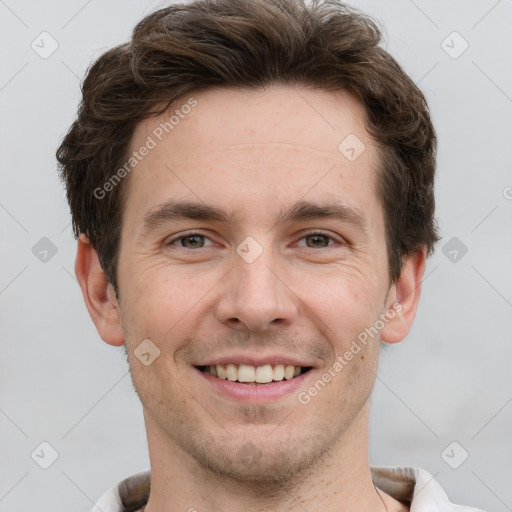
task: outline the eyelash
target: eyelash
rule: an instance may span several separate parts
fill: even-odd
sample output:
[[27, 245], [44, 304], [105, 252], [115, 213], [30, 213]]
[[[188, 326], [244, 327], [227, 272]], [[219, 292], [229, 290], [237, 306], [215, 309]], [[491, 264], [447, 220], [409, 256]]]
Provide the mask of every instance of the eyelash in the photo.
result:
[[[330, 234], [322, 231], [314, 230], [303, 234], [299, 241], [309, 236], [316, 235], [322, 235], [339, 244], [346, 245], [346, 242], [341, 239], [336, 238]], [[187, 232], [171, 239], [164, 244], [167, 245], [174, 245], [174, 242], [184, 239], [191, 236], [201, 236], [205, 238], [209, 239], [209, 237], [200, 232], [190, 231], [192, 232]], [[190, 250], [194, 250], [193, 248], [189, 248], [178, 246], [182, 249]], [[318, 249], [325, 249], [333, 246], [329, 245], [326, 247], [321, 247]], [[203, 249], [206, 247], [200, 247], [197, 249]], [[313, 249], [315, 248], [307, 247], [306, 248]]]

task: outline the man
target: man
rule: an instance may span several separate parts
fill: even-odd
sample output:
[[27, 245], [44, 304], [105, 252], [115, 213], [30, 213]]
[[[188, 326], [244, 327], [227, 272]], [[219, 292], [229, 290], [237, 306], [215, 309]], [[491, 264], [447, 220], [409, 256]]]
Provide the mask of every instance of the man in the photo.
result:
[[370, 395], [375, 380], [381, 343], [397, 343], [406, 337], [417, 310], [426, 260], [438, 239], [434, 215], [435, 134], [423, 95], [389, 54], [379, 47], [380, 31], [369, 18], [332, 0], [308, 5], [297, 0], [201, 0], [185, 5], [174, 5], [149, 15], [136, 26], [131, 42], [104, 53], [87, 73], [79, 115], [57, 152], [79, 243], [75, 269], [90, 314], [103, 341], [126, 348], [133, 382], [144, 408], [151, 470], [118, 483], [101, 498], [94, 510], [155, 512], [236, 510], [381, 511], [469, 511], [473, 509], [452, 504], [430, 474], [418, 468], [370, 467], [368, 460], [368, 427]]

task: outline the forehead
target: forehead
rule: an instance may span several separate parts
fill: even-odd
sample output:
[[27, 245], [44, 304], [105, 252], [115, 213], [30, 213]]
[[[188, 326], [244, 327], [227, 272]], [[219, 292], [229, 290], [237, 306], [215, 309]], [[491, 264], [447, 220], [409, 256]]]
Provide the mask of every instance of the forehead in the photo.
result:
[[317, 151], [331, 152], [346, 135], [353, 133], [364, 139], [368, 137], [365, 127], [366, 109], [357, 98], [347, 90], [329, 92], [314, 88], [302, 86], [272, 85], [263, 90], [220, 87], [216, 87], [182, 96], [162, 115], [144, 120], [137, 125], [132, 140], [132, 149], [136, 149], [136, 142], [151, 133], [157, 142], [173, 137], [177, 141], [193, 133], [200, 140], [203, 150], [209, 146], [222, 147], [223, 143], [286, 143]]
[[170, 109], [160, 116], [147, 119], [136, 126], [129, 151], [136, 152], [150, 141], [151, 148], [130, 174], [126, 206], [131, 220], [141, 222], [150, 209], [173, 198], [185, 198], [221, 206], [226, 210], [244, 212], [258, 210], [271, 216], [272, 209], [282, 212], [282, 205], [302, 199], [340, 201], [371, 213], [372, 204], [376, 201], [374, 190], [375, 172], [378, 161], [377, 148], [365, 129], [365, 111], [363, 105], [348, 91], [327, 92], [316, 89], [282, 86], [274, 86], [264, 91], [220, 88], [211, 89], [180, 98]]

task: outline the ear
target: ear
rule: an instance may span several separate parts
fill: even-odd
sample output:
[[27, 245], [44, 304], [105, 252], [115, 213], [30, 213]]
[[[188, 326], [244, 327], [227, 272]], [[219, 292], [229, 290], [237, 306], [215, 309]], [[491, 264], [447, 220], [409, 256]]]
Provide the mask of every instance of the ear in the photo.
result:
[[402, 341], [407, 335], [415, 317], [420, 297], [422, 280], [426, 264], [426, 248], [422, 247], [405, 259], [403, 263], [400, 275], [396, 283], [391, 286], [386, 301], [386, 311], [391, 310], [395, 311], [394, 317], [388, 316], [389, 319], [385, 325], [380, 334], [381, 341], [388, 343], [396, 343]]
[[87, 237], [82, 234], [78, 240], [77, 252], [75, 264], [75, 273], [83, 294], [86, 306], [100, 336], [106, 343], [116, 346], [124, 345], [124, 337], [119, 306], [114, 290], [101, 267], [97, 253], [92, 247]]

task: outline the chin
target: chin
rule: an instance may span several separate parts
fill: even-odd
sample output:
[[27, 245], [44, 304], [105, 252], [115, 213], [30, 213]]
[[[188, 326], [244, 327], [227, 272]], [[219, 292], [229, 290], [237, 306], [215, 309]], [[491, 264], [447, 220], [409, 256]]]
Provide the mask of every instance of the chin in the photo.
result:
[[276, 486], [285, 486], [287, 482], [294, 482], [306, 475], [322, 460], [324, 455], [332, 446], [331, 442], [318, 443], [310, 436], [306, 439], [281, 439], [275, 438], [273, 443], [270, 437], [254, 438], [250, 441], [239, 439], [211, 439], [199, 444], [191, 443], [183, 447], [207, 473], [237, 482], [242, 482], [247, 485], [253, 484], [260, 489], [264, 487], [270, 489]]

